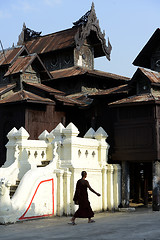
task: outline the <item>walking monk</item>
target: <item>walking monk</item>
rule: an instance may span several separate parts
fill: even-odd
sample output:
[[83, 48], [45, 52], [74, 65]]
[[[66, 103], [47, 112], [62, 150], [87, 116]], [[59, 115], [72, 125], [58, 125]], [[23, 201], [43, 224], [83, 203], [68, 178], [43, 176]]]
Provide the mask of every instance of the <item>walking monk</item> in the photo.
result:
[[87, 188], [98, 196], [100, 196], [100, 194], [93, 190], [89, 184], [90, 183], [86, 180], [85, 180], [87, 176], [87, 172], [86, 171], [82, 171], [81, 176], [83, 177], [77, 181], [76, 188], [73, 200], [76, 203], [74, 204], [78, 204], [79, 206], [78, 210], [76, 211], [71, 220], [71, 224], [74, 225], [75, 225], [75, 219], [78, 218], [88, 218], [88, 223], [92, 223], [96, 221], [92, 220], [92, 217], [94, 217], [94, 214], [90, 205], [90, 203], [88, 199], [88, 195]]

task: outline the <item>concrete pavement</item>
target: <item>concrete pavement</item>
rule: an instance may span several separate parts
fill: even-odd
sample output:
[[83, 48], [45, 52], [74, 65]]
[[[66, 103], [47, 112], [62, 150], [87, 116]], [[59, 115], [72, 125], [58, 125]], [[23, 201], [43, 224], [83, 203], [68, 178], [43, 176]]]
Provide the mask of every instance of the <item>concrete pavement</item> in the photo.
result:
[[152, 239], [156, 240], [160, 239], [160, 212], [153, 212], [151, 208], [143, 208], [135, 210], [137, 211], [133, 212], [122, 212], [108, 213], [110, 212], [96, 213], [94, 218], [97, 222], [88, 224], [86, 219], [76, 219], [77, 225], [73, 226], [68, 224], [70, 217], [55, 217], [44, 219], [34, 220], [30, 221], [26, 221], [19, 223], [8, 225], [0, 225], [0, 240], [6, 240], [33, 239], [60, 239], [69, 240], [74, 239], [89, 240], [101, 240], [105, 239], [108, 240], [117, 239], [148, 240]]

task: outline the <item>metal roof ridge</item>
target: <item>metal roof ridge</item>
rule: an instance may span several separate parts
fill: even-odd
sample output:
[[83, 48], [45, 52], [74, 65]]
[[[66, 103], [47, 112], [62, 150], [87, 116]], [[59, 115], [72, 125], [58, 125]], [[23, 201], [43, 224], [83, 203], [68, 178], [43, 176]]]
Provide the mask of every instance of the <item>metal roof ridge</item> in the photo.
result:
[[127, 78], [129, 80], [131, 79], [128, 77], [117, 74], [103, 71], [102, 70], [94, 69], [92, 70], [88, 69], [88, 72], [98, 72], [106, 74], [114, 75], [115, 76]]
[[73, 26], [73, 27], [58, 31], [57, 32], [49, 33], [45, 35], [40, 36], [27, 41], [25, 41], [25, 45], [26, 44], [29, 42], [31, 42], [38, 39], [50, 36], [55, 34], [59, 34], [65, 32], [66, 32], [75, 28], [77, 28], [77, 30], [82, 27], [80, 26], [76, 27], [78, 26]]
[[150, 69], [142, 67], [139, 67], [137, 68], [143, 71], [151, 72], [155, 73], [160, 74], [160, 72]]
[[[11, 47], [5, 48], [4, 51], [5, 51], [13, 50], [19, 48], [21, 48], [25, 45], [18, 45], [20, 46], [17, 45], [13, 47]], [[3, 52], [3, 51], [4, 50], [0, 50], [0, 53]]]

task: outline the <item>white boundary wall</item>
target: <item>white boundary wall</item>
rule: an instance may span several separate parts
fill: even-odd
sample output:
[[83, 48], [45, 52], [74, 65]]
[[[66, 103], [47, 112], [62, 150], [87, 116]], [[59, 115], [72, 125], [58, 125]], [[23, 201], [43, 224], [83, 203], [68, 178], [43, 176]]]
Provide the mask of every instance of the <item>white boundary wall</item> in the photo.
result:
[[[101, 197], [97, 197], [96, 195], [89, 191], [89, 197], [93, 211], [104, 211], [117, 209], [121, 199], [121, 167], [117, 164], [107, 164], [109, 146], [106, 142], [107, 134], [101, 127], [95, 132], [91, 127], [83, 138], [78, 137], [79, 131], [72, 122], [66, 128], [60, 123], [54, 130], [49, 133], [45, 130], [39, 137], [39, 140], [28, 140], [29, 134], [23, 127], [18, 130], [14, 128], [9, 132], [7, 136], [9, 140], [6, 146], [7, 150], [7, 155], [5, 164], [0, 169], [0, 223], [6, 223], [19, 221], [29, 219], [58, 215], [58, 216], [74, 214], [76, 207], [72, 199], [75, 189], [77, 180], [81, 177], [81, 171], [87, 171], [87, 178], [92, 188], [101, 194]], [[15, 185], [17, 180], [21, 182], [12, 198], [9, 197], [10, 186]], [[50, 161], [49, 165], [42, 167], [38, 167], [43, 162]]]

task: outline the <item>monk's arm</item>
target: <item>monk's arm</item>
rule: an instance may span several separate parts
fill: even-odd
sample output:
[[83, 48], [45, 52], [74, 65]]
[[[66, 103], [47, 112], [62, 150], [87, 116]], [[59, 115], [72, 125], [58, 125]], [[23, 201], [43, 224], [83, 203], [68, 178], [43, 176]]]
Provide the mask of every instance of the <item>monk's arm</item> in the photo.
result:
[[91, 192], [95, 193], [98, 197], [99, 196], [101, 195], [98, 193], [93, 189], [92, 189], [88, 181], [85, 182], [87, 182], [87, 186]]

